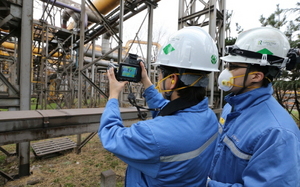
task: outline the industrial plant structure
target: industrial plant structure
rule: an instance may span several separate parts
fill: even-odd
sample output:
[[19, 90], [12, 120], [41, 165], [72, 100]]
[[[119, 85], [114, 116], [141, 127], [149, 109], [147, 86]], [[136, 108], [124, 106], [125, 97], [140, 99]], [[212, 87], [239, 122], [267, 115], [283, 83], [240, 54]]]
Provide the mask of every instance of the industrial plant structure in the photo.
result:
[[[133, 44], [146, 45], [146, 51], [139, 57], [145, 61], [150, 78], [155, 82], [156, 71], [151, 64], [155, 62], [156, 54], [162, 44], [152, 41], [153, 35], [153, 17], [156, 8], [162, 0], [83, 0], [79, 2], [64, 0], [0, 0], [0, 109], [9, 110], [0, 113], [0, 145], [16, 143], [16, 151], [19, 158], [19, 177], [29, 175], [29, 155], [30, 141], [90, 132], [92, 137], [97, 130], [101, 113], [107, 99], [108, 91], [107, 79], [105, 75], [107, 67], [110, 63], [119, 64], [127, 57]], [[217, 44], [220, 56], [222, 55], [224, 46], [225, 8], [225, 0], [174, 0], [174, 3], [179, 3], [178, 10], [178, 29], [190, 26], [206, 27], [208, 31]], [[147, 12], [147, 41], [141, 41], [137, 36], [128, 41], [123, 41], [124, 32], [123, 23], [143, 12]], [[222, 95], [216, 87], [217, 74], [211, 73], [208, 90], [209, 104], [217, 113], [222, 105]], [[129, 104], [127, 100], [128, 90], [124, 90], [119, 102], [124, 109], [124, 119], [137, 119], [136, 111], [126, 108]], [[145, 104], [141, 94], [144, 88], [138, 82], [131, 85], [141, 106]], [[11, 181], [12, 177], [0, 171], [1, 175]], [[38, 20], [34, 16], [36, 9], [40, 10]], [[80, 138], [76, 145], [80, 145]], [[6, 152], [0, 146], [2, 152]]]

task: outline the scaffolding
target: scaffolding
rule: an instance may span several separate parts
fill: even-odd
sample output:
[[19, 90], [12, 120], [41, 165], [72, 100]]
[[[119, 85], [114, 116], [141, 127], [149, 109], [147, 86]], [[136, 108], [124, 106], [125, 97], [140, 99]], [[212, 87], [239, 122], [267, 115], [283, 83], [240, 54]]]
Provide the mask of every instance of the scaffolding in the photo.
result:
[[[111, 63], [120, 64], [128, 54], [130, 46], [123, 41], [123, 22], [137, 15], [143, 11], [147, 11], [148, 23], [147, 41], [140, 41], [136, 38], [129, 42], [147, 46], [147, 52], [141, 57], [146, 63], [151, 80], [155, 82], [156, 72], [152, 65], [160, 45], [152, 41], [153, 35], [153, 13], [160, 0], [102, 0], [106, 1], [99, 4], [100, 0], [82, 0], [80, 4], [66, 0], [1, 0], [0, 6], [0, 33], [0, 107], [11, 111], [24, 110], [30, 110], [33, 104], [35, 110], [85, 108], [95, 108], [104, 107], [108, 94], [108, 81], [105, 75], [107, 66]], [[216, 42], [220, 55], [222, 55], [224, 46], [225, 6], [226, 0], [178, 0], [178, 29], [190, 26], [206, 27], [211, 36]], [[217, 73], [211, 73], [208, 94], [210, 107], [218, 113], [222, 106], [222, 93], [217, 90]], [[24, 176], [29, 174], [28, 164], [29, 160], [28, 152], [29, 142], [19, 143], [20, 161], [19, 175]], [[143, 88], [140, 83], [133, 83], [132, 87], [137, 94], [139, 104], [146, 105], [141, 95]], [[120, 99], [120, 104], [128, 107], [127, 96], [129, 91], [125, 89]], [[36, 6], [40, 12], [40, 19], [34, 19], [33, 13]], [[153, 46], [157, 48], [153, 53]]]

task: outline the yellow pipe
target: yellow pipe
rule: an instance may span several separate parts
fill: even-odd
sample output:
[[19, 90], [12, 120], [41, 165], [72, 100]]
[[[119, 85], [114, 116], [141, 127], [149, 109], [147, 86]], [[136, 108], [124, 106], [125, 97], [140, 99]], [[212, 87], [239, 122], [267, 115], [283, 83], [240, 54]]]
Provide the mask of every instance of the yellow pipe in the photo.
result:
[[0, 50], [0, 55], [5, 56], [11, 56], [5, 51]]
[[[126, 52], [128, 52], [129, 48], [129, 46], [131, 43], [144, 44], [146, 45], [148, 42], [146, 41], [130, 40], [129, 39], [126, 43], [125, 47], [124, 47]], [[158, 49], [158, 51], [161, 47], [161, 45], [160, 44], [156, 42], [152, 42], [152, 45], [155, 45]]]
[[[120, 0], [94, 0], [93, 3], [95, 7], [100, 13], [104, 15], [108, 13], [118, 6], [120, 2]], [[74, 22], [71, 22], [67, 27], [68, 30], [70, 30], [74, 28], [75, 24]]]
[[[11, 50], [15, 49], [15, 44], [13, 43], [7, 42], [3, 42], [2, 45], [3, 47], [9, 49], [13, 49]], [[40, 55], [41, 51], [41, 50], [38, 49], [40, 48], [33, 48], [32, 51], [33, 54], [36, 55]], [[52, 57], [57, 57], [61, 56], [61, 54], [57, 52], [53, 54]], [[65, 57], [69, 59], [70, 57], [70, 55], [68, 55]]]
[[0, 31], [7, 32], [8, 34], [9, 30], [5, 30], [1, 28], [0, 27]]
[[118, 6], [120, 2], [120, 0], [94, 0], [93, 3], [96, 8], [100, 13], [105, 15], [106, 14], [108, 13]]
[[8, 42], [4, 42], [3, 41], [2, 46], [9, 49], [14, 49], [15, 48], [13, 43]]

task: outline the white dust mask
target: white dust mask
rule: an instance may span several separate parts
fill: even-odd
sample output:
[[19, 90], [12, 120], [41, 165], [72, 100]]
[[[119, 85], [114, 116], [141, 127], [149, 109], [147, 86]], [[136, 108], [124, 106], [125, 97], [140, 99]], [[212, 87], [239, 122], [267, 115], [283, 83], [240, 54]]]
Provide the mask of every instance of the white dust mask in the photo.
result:
[[234, 79], [232, 74], [227, 68], [223, 70], [220, 74], [218, 78], [218, 81], [219, 89], [226, 91], [227, 91], [231, 90], [234, 84], [233, 83]]

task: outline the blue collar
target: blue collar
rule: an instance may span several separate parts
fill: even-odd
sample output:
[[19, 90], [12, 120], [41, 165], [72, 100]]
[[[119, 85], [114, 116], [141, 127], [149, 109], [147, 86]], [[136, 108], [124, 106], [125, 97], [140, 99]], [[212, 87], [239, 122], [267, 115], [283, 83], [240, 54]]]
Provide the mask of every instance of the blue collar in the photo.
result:
[[261, 87], [244, 93], [237, 95], [233, 95], [235, 94], [231, 93], [225, 97], [225, 101], [231, 105], [234, 109], [234, 111], [241, 111], [245, 109], [258, 104], [266, 100], [272, 96], [273, 92], [272, 84], [270, 82], [269, 85], [266, 87]]

